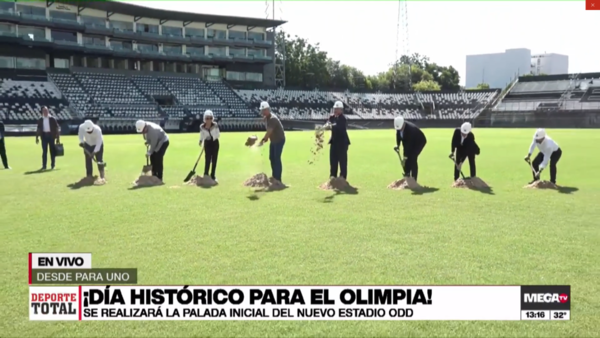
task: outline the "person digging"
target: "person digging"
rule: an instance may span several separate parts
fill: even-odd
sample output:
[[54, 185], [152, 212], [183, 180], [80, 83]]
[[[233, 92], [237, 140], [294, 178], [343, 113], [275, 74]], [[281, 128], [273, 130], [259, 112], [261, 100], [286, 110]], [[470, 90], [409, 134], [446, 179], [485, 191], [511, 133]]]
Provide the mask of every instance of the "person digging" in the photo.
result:
[[455, 129], [451, 142], [451, 152], [449, 156], [454, 162], [454, 181], [458, 180], [463, 163], [468, 159], [470, 168], [470, 176], [465, 179], [476, 177], [476, 167], [475, 156], [480, 154], [480, 149], [475, 141], [475, 137], [472, 131], [471, 123], [465, 122], [460, 127]]
[[100, 179], [105, 180], [105, 172], [104, 170], [106, 166], [103, 160], [103, 152], [104, 148], [103, 143], [103, 137], [101, 128], [90, 120], [87, 120], [79, 126], [78, 134], [79, 140], [79, 146], [84, 149], [86, 172], [86, 176], [89, 180], [93, 178], [93, 170], [92, 161], [95, 160], [97, 164]]

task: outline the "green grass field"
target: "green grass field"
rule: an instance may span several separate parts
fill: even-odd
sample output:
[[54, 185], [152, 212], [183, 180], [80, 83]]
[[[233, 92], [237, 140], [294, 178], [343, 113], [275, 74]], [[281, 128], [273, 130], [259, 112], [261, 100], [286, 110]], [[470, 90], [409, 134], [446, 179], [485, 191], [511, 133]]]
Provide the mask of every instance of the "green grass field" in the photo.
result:
[[[240, 336], [263, 337], [518, 337], [592, 337], [600, 333], [600, 189], [598, 149], [600, 134], [597, 130], [548, 130], [564, 151], [558, 166], [558, 185], [574, 188], [572, 193], [522, 189], [532, 178], [524, 159], [534, 130], [475, 130], [482, 152], [478, 159], [478, 175], [493, 188], [493, 194], [451, 188], [453, 164], [448, 160], [452, 130], [427, 129], [428, 144], [420, 158], [419, 183], [440, 190], [415, 196], [408, 191], [391, 191], [385, 187], [403, 172], [392, 149], [395, 142], [394, 131], [351, 131], [348, 181], [359, 189], [357, 195], [333, 194], [316, 188], [328, 178], [328, 156], [327, 147], [316, 164], [308, 165], [313, 132], [289, 132], [283, 155], [283, 181], [292, 187], [279, 192], [253, 194], [241, 183], [257, 172], [270, 173], [267, 148], [253, 152], [242, 145], [249, 133], [223, 133], [217, 175], [220, 185], [209, 190], [182, 185], [198, 154], [198, 135], [185, 134], [173, 135], [165, 161], [165, 186], [132, 190], [128, 189], [145, 163], [143, 141], [139, 135], [104, 137], [108, 185], [70, 189], [68, 185], [84, 177], [84, 159], [75, 137], [63, 137], [66, 156], [57, 160], [57, 170], [36, 174], [23, 174], [41, 168], [41, 151], [32, 137], [6, 139], [11, 170], [0, 170], [0, 261], [2, 268], [0, 291], [0, 337], [229, 337]], [[389, 284], [393, 285], [458, 284], [568, 284], [572, 286], [572, 310], [569, 322], [269, 322], [28, 322], [27, 252], [93, 252], [93, 267], [138, 267], [139, 284], [246, 285], [301, 284]]]

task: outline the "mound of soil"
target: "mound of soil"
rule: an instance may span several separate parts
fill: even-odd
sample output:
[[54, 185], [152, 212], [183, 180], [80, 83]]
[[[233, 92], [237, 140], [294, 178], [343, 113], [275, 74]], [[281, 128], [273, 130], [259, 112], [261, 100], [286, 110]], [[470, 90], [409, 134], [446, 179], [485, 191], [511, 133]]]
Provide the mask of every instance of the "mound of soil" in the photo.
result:
[[254, 188], [258, 190], [265, 190], [272, 191], [281, 190], [287, 188], [287, 186], [281, 182], [273, 178], [269, 178], [265, 173], [260, 173], [253, 176], [244, 182], [243, 185], [247, 187]]
[[334, 191], [343, 191], [348, 189], [352, 187], [349, 184], [344, 178], [340, 177], [335, 177], [337, 178], [331, 178], [327, 181], [319, 186], [320, 189], [329, 191], [333, 190]]
[[535, 189], [557, 189], [557, 186], [553, 183], [549, 181], [543, 181], [539, 180], [525, 186], [524, 187], [524, 188]]
[[160, 179], [154, 176], [140, 175], [137, 180], [133, 182], [133, 185], [137, 187], [141, 187], [154, 186], [162, 185], [163, 183]]
[[477, 190], [478, 189], [485, 189], [490, 188], [489, 185], [479, 178], [477, 177], [471, 177], [473, 178], [466, 179], [462, 179], [462, 178], [457, 180], [453, 183], [452, 187], [457, 188], [464, 188]]
[[388, 185], [388, 189], [401, 190], [417, 190], [422, 189], [422, 185], [421, 187], [412, 177], [405, 177], [405, 178], [398, 180], [397, 180], [393, 182]]
[[307, 162], [310, 164], [314, 164], [316, 161], [317, 157], [321, 152], [324, 146], [324, 134], [325, 130], [322, 126], [319, 126], [315, 127], [315, 138], [313, 147], [311, 149], [312, 159]]
[[218, 183], [215, 181], [209, 176], [204, 176], [196, 175], [191, 178], [186, 184], [188, 185], [192, 185], [202, 187], [209, 187], [216, 186]]
[[102, 185], [106, 184], [106, 179], [104, 178], [98, 178], [92, 183], [95, 185]]

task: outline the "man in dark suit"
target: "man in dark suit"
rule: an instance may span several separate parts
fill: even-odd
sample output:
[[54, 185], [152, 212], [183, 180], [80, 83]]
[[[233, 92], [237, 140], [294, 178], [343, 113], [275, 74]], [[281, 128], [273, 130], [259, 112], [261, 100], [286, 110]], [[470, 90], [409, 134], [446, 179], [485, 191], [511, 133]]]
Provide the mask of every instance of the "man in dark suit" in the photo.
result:
[[343, 113], [344, 107], [342, 101], [336, 101], [333, 108], [334, 113], [330, 117], [325, 127], [332, 130], [331, 137], [329, 141], [330, 147], [330, 177], [333, 178], [337, 177], [338, 167], [339, 165], [340, 177], [347, 179], [347, 170], [348, 150], [350, 143], [347, 131], [347, 121]]
[[403, 147], [404, 165], [405, 175], [412, 178], [417, 182], [418, 170], [418, 157], [424, 148], [427, 142], [425, 135], [415, 124], [404, 120], [403, 116], [397, 116], [394, 121], [394, 126], [396, 130], [396, 140], [397, 146], [393, 149], [398, 152], [401, 142]]
[[42, 158], [43, 164], [41, 170], [46, 170], [47, 166], [47, 158], [48, 150], [50, 151], [51, 163], [51, 169], [55, 169], [55, 161], [56, 153], [55, 144], [59, 143], [60, 139], [60, 132], [57, 120], [49, 114], [48, 108], [45, 105], [42, 109], [42, 117], [37, 121], [36, 144], [39, 144], [39, 138], [41, 138], [43, 151]]
[[470, 169], [470, 177], [476, 177], [476, 169], [475, 156], [480, 154], [480, 149], [475, 140], [474, 134], [472, 132], [472, 127], [470, 123], [466, 122], [461, 125], [461, 128], [456, 128], [452, 137], [450, 158], [455, 159], [454, 174], [454, 180], [456, 181], [459, 177], [461, 166], [468, 157]]
[[0, 155], [2, 162], [3, 165], [5, 169], [10, 169], [7, 158], [5, 146], [5, 128], [4, 124], [1, 120], [0, 123]]

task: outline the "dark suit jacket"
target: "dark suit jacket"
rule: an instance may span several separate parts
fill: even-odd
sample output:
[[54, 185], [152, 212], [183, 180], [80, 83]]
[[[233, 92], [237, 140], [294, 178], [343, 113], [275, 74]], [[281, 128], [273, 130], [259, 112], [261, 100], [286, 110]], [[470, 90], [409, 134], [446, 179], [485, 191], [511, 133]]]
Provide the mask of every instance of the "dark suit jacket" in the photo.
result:
[[3, 139], [5, 135], [5, 126], [3, 122], [1, 120], [0, 123], [0, 137], [1, 135]]
[[397, 129], [396, 136], [396, 141], [398, 148], [402, 142], [404, 157], [407, 157], [415, 153], [419, 153], [423, 149], [427, 142], [426, 138], [423, 132], [413, 123], [406, 121], [401, 137], [401, 132]]
[[460, 128], [456, 128], [453, 135], [451, 145], [451, 151], [453, 154], [455, 150], [458, 149], [458, 152], [464, 155], [473, 155], [471, 154], [480, 155], [480, 149], [475, 140], [474, 134], [471, 132], [469, 133], [461, 145], [461, 140], [462, 136], [461, 133]]
[[329, 145], [330, 144], [337, 147], [346, 147], [350, 145], [349, 137], [347, 131], [347, 121], [344, 115], [342, 114], [336, 117], [335, 115], [330, 116], [329, 121], [332, 125], [332, 129], [331, 137], [329, 141]]
[[[59, 139], [60, 135], [59, 134], [59, 126], [57, 121], [53, 116], [49, 116], [50, 128], [53, 139]], [[36, 136], [38, 137], [42, 135], [43, 133], [43, 117], [37, 120], [37, 127]]]

